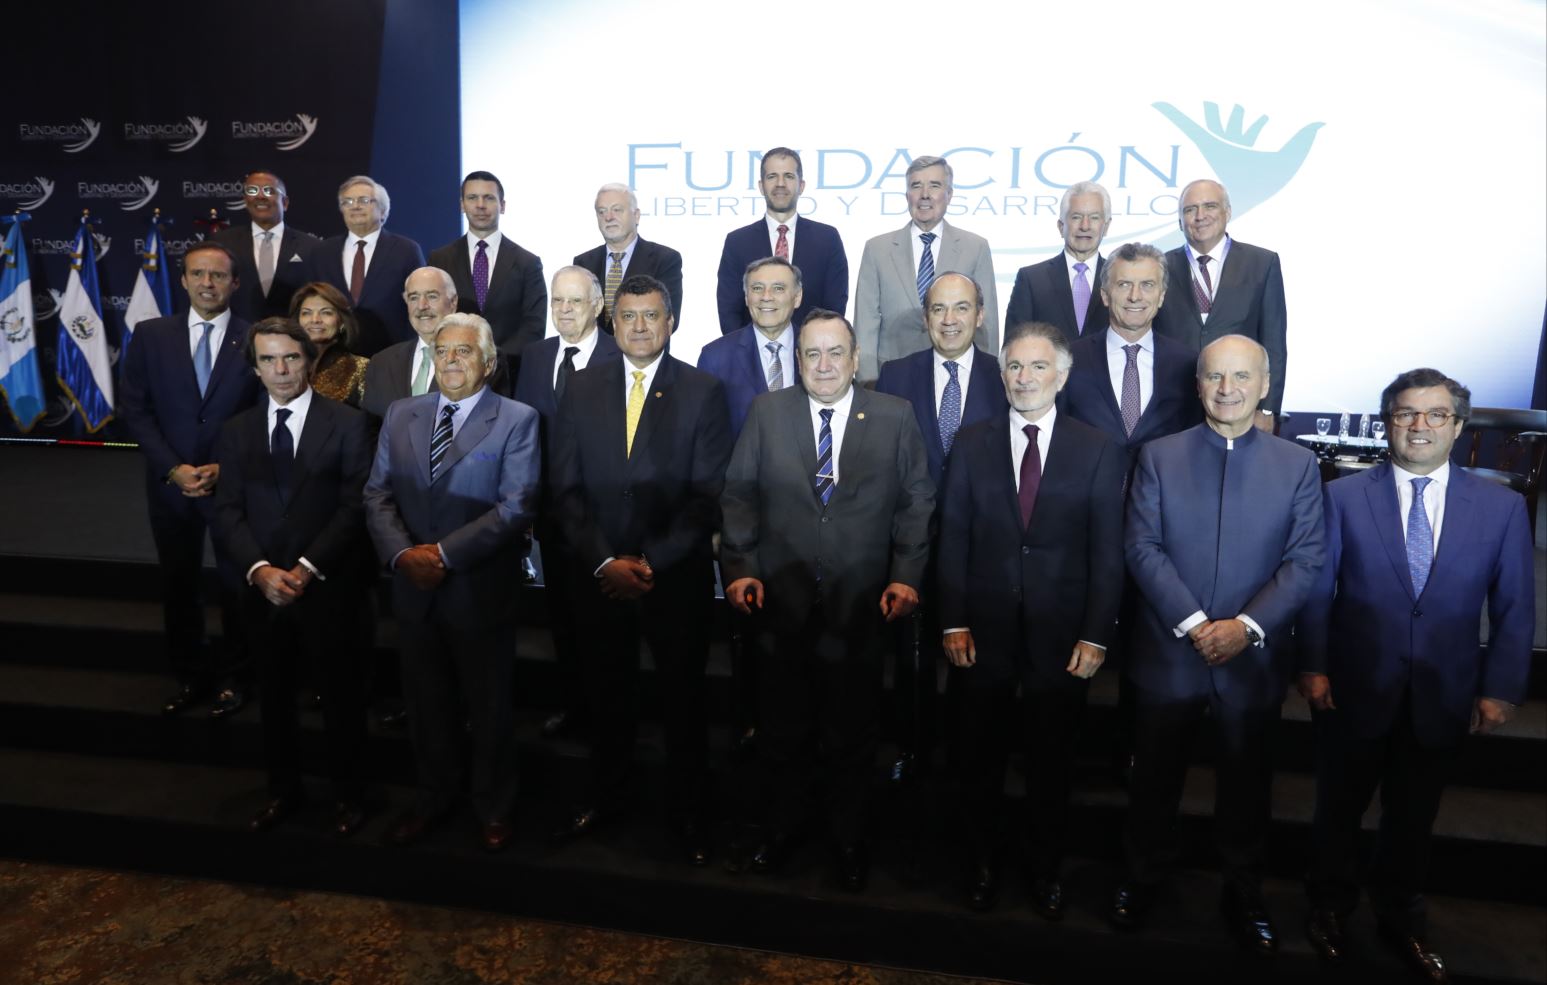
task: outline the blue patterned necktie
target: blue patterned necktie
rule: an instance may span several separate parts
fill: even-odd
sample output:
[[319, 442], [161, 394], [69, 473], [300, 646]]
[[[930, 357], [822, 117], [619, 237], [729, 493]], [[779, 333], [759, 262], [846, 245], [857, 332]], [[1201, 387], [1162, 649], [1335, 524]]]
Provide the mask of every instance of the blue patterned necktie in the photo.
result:
[[431, 482], [436, 478], [441, 464], [453, 439], [453, 418], [459, 408], [457, 404], [447, 404], [443, 409], [441, 417], [433, 434], [430, 449]]
[[1433, 533], [1423, 499], [1424, 489], [1432, 480], [1426, 477], [1416, 477], [1411, 480], [1413, 491], [1413, 501], [1408, 517], [1406, 543], [1409, 570], [1415, 598], [1421, 595], [1428, 579], [1433, 561]]
[[821, 418], [817, 452], [818, 456], [817, 470], [814, 479], [815, 490], [823, 506], [827, 505], [831, 497], [834, 486], [832, 445], [833, 441], [831, 422], [834, 411], [830, 407], [819, 411]]
[[959, 364], [953, 360], [943, 362], [949, 377], [942, 394], [938, 422], [940, 440], [944, 454], [949, 455], [955, 435], [961, 424], [962, 396], [958, 374]]
[[202, 333], [197, 344], [194, 354], [194, 363], [197, 384], [201, 397], [206, 395], [212, 370], [211, 347], [211, 335], [214, 325], [208, 322], [201, 323]]
[[917, 288], [921, 306], [924, 302], [927, 292], [935, 276], [935, 265], [930, 246], [938, 234], [932, 233], [922, 233], [919, 237], [923, 244], [923, 249], [919, 263], [917, 277]]

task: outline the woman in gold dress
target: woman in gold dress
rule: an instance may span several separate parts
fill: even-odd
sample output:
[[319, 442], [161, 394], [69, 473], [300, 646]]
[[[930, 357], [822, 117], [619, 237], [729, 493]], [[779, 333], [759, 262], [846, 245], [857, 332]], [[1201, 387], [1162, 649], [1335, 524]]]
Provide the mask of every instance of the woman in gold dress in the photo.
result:
[[311, 382], [314, 389], [323, 396], [359, 408], [363, 398], [365, 375], [368, 359], [348, 351], [358, 337], [358, 325], [350, 303], [346, 296], [331, 284], [313, 281], [303, 286], [294, 294], [290, 307], [290, 317], [299, 323], [319, 349], [319, 357], [313, 369]]

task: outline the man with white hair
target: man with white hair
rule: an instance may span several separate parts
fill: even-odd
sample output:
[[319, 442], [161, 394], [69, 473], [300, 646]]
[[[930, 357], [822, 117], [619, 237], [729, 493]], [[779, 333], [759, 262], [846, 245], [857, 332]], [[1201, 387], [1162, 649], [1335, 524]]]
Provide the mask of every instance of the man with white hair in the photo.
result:
[[603, 286], [603, 308], [598, 318], [598, 325], [605, 334], [613, 334], [612, 310], [618, 288], [626, 279], [638, 275], [649, 275], [667, 287], [676, 327], [682, 324], [682, 259], [679, 252], [663, 245], [647, 241], [638, 235], [640, 212], [636, 195], [628, 186], [618, 183], [608, 183], [599, 188], [595, 201], [595, 212], [598, 228], [604, 239], [604, 244], [574, 257], [573, 264], [592, 272]]
[[1098, 250], [1112, 220], [1110, 196], [1106, 188], [1089, 180], [1069, 186], [1062, 197], [1057, 225], [1065, 248], [1049, 260], [1019, 268], [1005, 317], [1005, 329], [1036, 320], [1057, 326], [1071, 342], [1089, 331], [1102, 332], [1107, 326], [1107, 309], [1098, 290], [1105, 262]]
[[400, 299], [402, 285], [409, 274], [426, 262], [418, 244], [409, 238], [385, 231], [383, 227], [390, 212], [390, 197], [386, 189], [369, 176], [361, 175], [347, 179], [338, 189], [338, 204], [347, 232], [326, 239], [313, 253], [309, 279], [329, 283], [351, 297], [360, 331], [355, 352], [370, 357], [393, 342], [411, 340], [414, 336]]

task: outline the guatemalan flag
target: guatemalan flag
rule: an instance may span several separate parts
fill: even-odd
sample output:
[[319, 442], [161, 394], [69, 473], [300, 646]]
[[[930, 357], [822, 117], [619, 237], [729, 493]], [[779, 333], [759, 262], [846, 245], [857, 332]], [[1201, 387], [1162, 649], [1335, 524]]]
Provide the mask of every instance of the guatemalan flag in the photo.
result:
[[45, 405], [41, 375], [36, 347], [34, 307], [21, 216], [17, 216], [6, 235], [3, 250], [3, 268], [0, 272], [0, 387], [18, 428], [27, 433], [43, 415]]
[[160, 215], [158, 210], [151, 220], [142, 251], [142, 266], [125, 313], [125, 330], [120, 354], [127, 352], [133, 333], [139, 322], [169, 314], [172, 310], [170, 285], [159, 229]]
[[101, 308], [93, 240], [87, 219], [83, 217], [71, 251], [71, 267], [67, 285], [60, 302], [56, 365], [56, 377], [70, 400], [79, 409], [88, 432], [96, 432], [112, 419], [114, 394], [109, 351]]

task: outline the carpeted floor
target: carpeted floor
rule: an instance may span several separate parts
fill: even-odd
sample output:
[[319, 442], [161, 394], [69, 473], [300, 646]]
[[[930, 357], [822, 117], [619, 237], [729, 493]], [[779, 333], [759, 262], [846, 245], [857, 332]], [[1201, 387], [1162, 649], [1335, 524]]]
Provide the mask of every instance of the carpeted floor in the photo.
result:
[[123, 872], [59, 867], [0, 860], [0, 980], [13, 985], [416, 985], [489, 985], [496, 982], [565, 985], [942, 985], [966, 980], [515, 919], [478, 912], [320, 893], [295, 892]]

